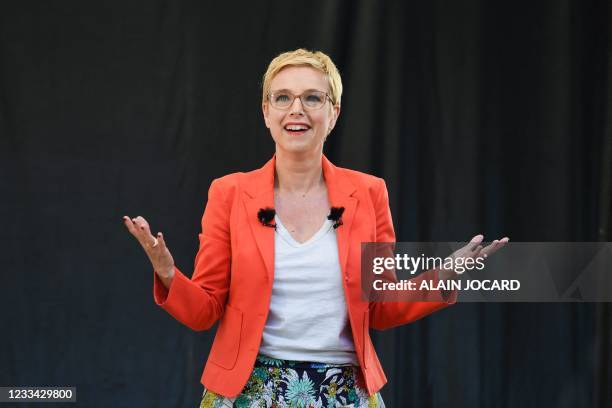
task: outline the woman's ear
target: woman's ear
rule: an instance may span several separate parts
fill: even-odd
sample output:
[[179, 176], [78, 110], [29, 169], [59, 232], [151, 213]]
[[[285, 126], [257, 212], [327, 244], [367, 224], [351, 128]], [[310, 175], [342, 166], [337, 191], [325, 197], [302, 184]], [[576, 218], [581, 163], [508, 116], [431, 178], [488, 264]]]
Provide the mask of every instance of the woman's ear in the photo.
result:
[[269, 119], [269, 108], [267, 103], [265, 102], [263, 103], [262, 104], [262, 111], [264, 119], [265, 124], [268, 129], [270, 128]]
[[330, 121], [330, 125], [328, 131], [328, 135], [333, 130], [340, 114], [341, 107], [338, 103], [338, 105], [334, 105], [332, 108], [332, 117]]

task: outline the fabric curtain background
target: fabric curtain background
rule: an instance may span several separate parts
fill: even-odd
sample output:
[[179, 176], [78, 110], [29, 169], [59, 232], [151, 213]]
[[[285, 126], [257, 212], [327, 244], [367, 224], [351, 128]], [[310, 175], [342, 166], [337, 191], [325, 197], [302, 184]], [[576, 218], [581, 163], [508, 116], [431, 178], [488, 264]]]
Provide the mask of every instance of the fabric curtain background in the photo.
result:
[[[163, 231], [179, 268], [190, 275], [208, 186], [213, 178], [262, 166], [275, 149], [261, 116], [261, 78], [271, 58], [283, 51], [302, 47], [326, 51], [340, 68], [344, 83], [341, 117], [324, 150], [333, 163], [386, 178], [398, 241], [464, 241], [481, 232], [490, 239], [508, 235], [514, 241], [610, 241], [612, 224], [612, 91], [611, 6], [606, 0], [484, 1], [414, 1], [208, 2], [159, 0], [87, 2], [68, 0], [59, 2], [31, 1], [4, 3], [0, 8], [0, 210], [1, 311], [0, 386], [77, 386], [78, 406], [197, 407], [202, 390], [199, 380], [215, 331], [192, 333], [152, 303], [152, 270], [140, 248], [120, 222], [123, 215], [145, 215], [155, 231]], [[607, 303], [533, 304], [459, 304], [416, 323], [373, 335], [389, 380], [382, 393], [388, 407], [611, 407], [612, 307]]]

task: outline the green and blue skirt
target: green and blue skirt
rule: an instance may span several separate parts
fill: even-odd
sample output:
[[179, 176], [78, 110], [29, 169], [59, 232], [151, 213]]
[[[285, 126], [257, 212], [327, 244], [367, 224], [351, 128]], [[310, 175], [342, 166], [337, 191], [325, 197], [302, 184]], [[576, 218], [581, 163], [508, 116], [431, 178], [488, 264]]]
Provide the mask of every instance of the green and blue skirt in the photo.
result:
[[232, 398], [227, 398], [205, 389], [200, 408], [219, 408], [224, 407], [251, 408], [255, 407], [270, 408], [338, 408], [342, 407], [359, 408], [385, 408], [384, 403], [379, 393], [369, 396], [360, 380], [359, 367], [347, 365], [281, 360], [258, 355], [254, 368], [247, 383], [238, 397]]

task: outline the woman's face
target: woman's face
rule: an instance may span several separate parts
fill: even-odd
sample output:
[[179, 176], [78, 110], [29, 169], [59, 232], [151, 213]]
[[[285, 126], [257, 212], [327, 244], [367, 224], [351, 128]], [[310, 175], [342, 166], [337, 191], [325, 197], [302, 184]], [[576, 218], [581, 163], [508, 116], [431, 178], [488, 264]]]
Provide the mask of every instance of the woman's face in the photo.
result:
[[[334, 127], [340, 111], [340, 106], [333, 106], [331, 100], [327, 99], [323, 106], [319, 109], [305, 109], [300, 98], [296, 97], [288, 108], [283, 110], [272, 106], [268, 100], [262, 106], [266, 127], [270, 129], [271, 134], [276, 144], [276, 150], [283, 150], [289, 153], [321, 153], [324, 140]], [[271, 81], [270, 88], [271, 93], [285, 90], [296, 96], [300, 95], [306, 91], [315, 90], [329, 93], [328, 81], [325, 74], [309, 66], [288, 66], [280, 71]]]

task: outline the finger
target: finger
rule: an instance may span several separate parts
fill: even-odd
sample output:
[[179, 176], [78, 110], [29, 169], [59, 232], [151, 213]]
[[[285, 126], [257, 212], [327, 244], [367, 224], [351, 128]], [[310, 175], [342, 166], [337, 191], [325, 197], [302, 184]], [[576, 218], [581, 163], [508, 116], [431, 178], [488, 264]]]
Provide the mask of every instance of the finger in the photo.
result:
[[500, 245], [498, 240], [494, 240], [491, 244], [487, 245], [481, 252], [481, 256], [486, 257], [497, 251]]
[[136, 217], [131, 219], [133, 225], [136, 230], [137, 234], [140, 234], [140, 227], [138, 217]]
[[136, 232], [136, 229], [133, 222], [132, 221], [128, 216], [123, 216], [123, 222], [124, 224], [128, 230], [133, 236]]
[[136, 219], [131, 219], [125, 215], [124, 220], [124, 224], [130, 233], [142, 244], [143, 237], [140, 228], [139, 228], [137, 223], [135, 223]]
[[478, 234], [471, 239], [469, 245], [470, 251], [474, 251], [482, 241], [483, 241], [484, 237], [482, 234]]
[[132, 219], [132, 220], [135, 226], [140, 230], [141, 230], [144, 228], [148, 227], [148, 222], [142, 216], [138, 216]]
[[145, 241], [146, 236], [143, 232], [142, 222], [141, 219], [142, 217], [139, 216], [131, 219], [132, 222], [134, 227], [134, 234], [135, 236], [143, 247], [146, 247], [146, 239]]
[[493, 243], [488, 246], [483, 250], [484, 254], [484, 256], [488, 256], [496, 252], [504, 246], [509, 242], [509, 237], [505, 237], [500, 240], [494, 240]]
[[136, 228], [139, 232], [140, 236], [148, 242], [149, 242], [153, 243], [153, 239], [152, 235], [150, 231], [149, 223], [143, 217], [139, 216], [135, 218], [135, 224]]
[[484, 237], [482, 234], [479, 234], [475, 236], [469, 241], [472, 243], [478, 243], [482, 242], [482, 241]]
[[135, 235], [143, 248], [147, 251], [158, 246], [157, 240], [150, 232], [149, 226], [147, 221], [142, 217], [138, 216], [134, 218], [133, 217], [132, 221], [134, 225]]
[[499, 240], [495, 249], [494, 248], [494, 252], [500, 249], [504, 246], [509, 242], [509, 238], [507, 237], [505, 237], [500, 240]]
[[143, 232], [146, 237], [152, 236], [148, 223], [144, 222], [140, 222], [139, 225], [139, 230]]
[[159, 243], [160, 250], [162, 250], [166, 248], [166, 245], [162, 232], [158, 232], [157, 234], [157, 238]]
[[151, 239], [146, 239], [148, 240], [148, 244], [151, 249], [156, 250], [159, 246], [159, 241], [157, 237], [153, 236], [151, 236]]
[[159, 242], [158, 238], [143, 230], [143, 234], [145, 234], [144, 238], [143, 239], [145, 248], [151, 250], [155, 250], [160, 247], [159, 246]]

